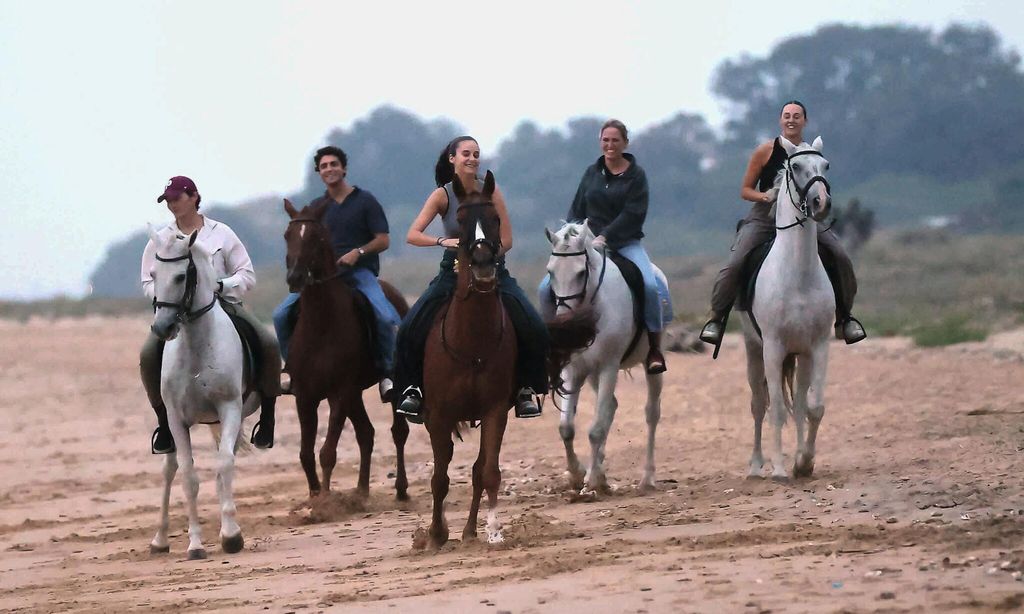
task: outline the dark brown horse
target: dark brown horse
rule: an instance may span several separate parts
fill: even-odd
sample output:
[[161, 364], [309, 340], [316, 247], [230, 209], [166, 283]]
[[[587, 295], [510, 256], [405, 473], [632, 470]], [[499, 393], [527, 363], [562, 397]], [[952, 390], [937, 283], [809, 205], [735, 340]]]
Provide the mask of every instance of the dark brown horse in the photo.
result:
[[449, 489], [448, 467], [453, 455], [453, 433], [457, 433], [458, 422], [481, 421], [481, 438], [479, 454], [472, 471], [473, 498], [462, 540], [476, 538], [479, 507], [482, 491], [487, 490], [489, 501], [487, 529], [489, 543], [501, 541], [500, 527], [495, 514], [501, 476], [498, 463], [500, 449], [516, 387], [515, 370], [517, 351], [516, 335], [498, 294], [499, 218], [491, 199], [495, 187], [494, 176], [488, 171], [482, 192], [466, 193], [458, 178], [454, 178], [454, 190], [459, 202], [457, 217], [461, 231], [456, 267], [457, 281], [455, 293], [448, 306], [440, 311], [432, 325], [425, 350], [424, 382], [426, 423], [433, 451], [434, 471], [432, 478], [433, 512], [429, 535], [431, 546], [438, 547], [448, 541], [448, 529], [444, 515], [444, 501]]
[[[337, 461], [337, 446], [346, 418], [352, 422], [360, 451], [360, 468], [357, 489], [362, 493], [369, 492], [369, 479], [374, 430], [362, 400], [362, 391], [375, 383], [379, 377], [372, 359], [369, 326], [360, 310], [355, 291], [341, 279], [327, 229], [322, 223], [325, 207], [308, 206], [300, 212], [286, 199], [284, 208], [291, 219], [284, 236], [287, 246], [287, 278], [290, 288], [300, 292], [298, 320], [290, 343], [288, 364], [301, 430], [300, 462], [306, 474], [311, 499], [321, 493], [321, 482], [318, 478], [314, 456], [314, 449], [318, 423], [318, 405], [326, 397], [330, 407], [328, 430], [319, 456], [323, 474], [322, 490], [329, 491], [331, 475]], [[395, 415], [391, 430], [397, 453], [396, 492], [400, 501], [408, 498], [404, 454], [409, 428], [405, 418]], [[408, 312], [408, 305], [396, 289], [385, 282], [381, 282], [385, 294], [401, 316]]]

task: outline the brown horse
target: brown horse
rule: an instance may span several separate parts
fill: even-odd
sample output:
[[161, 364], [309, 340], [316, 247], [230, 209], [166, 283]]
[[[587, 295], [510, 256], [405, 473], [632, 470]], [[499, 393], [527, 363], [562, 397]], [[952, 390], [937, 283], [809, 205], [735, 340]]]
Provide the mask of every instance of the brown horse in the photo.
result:
[[498, 294], [499, 218], [491, 199], [495, 188], [494, 176], [488, 171], [482, 192], [467, 193], [456, 176], [453, 187], [459, 202], [457, 217], [461, 230], [456, 266], [457, 282], [453, 298], [434, 320], [425, 349], [424, 378], [426, 424], [433, 452], [434, 470], [432, 478], [433, 512], [429, 535], [431, 545], [438, 548], [448, 540], [448, 529], [444, 515], [444, 501], [449, 489], [448, 467], [453, 455], [453, 435], [462, 421], [481, 421], [481, 438], [479, 454], [472, 471], [473, 495], [468, 521], [463, 532], [463, 540], [476, 538], [479, 507], [482, 491], [487, 490], [489, 501], [487, 529], [489, 543], [502, 540], [495, 513], [501, 476], [498, 461], [509, 409], [513, 405], [516, 388], [515, 369], [517, 353], [516, 335]]
[[[362, 391], [375, 383], [379, 376], [373, 364], [369, 328], [357, 302], [356, 291], [341, 279], [327, 229], [322, 223], [325, 207], [307, 206], [300, 212], [286, 199], [283, 207], [291, 219], [284, 236], [287, 246], [287, 278], [290, 288], [300, 292], [298, 320], [290, 343], [288, 363], [301, 431], [300, 462], [306, 474], [311, 499], [321, 493], [321, 482], [318, 478], [314, 456], [314, 449], [318, 423], [318, 405], [326, 397], [330, 407], [327, 435], [319, 454], [323, 477], [322, 489], [329, 492], [331, 475], [337, 461], [337, 446], [346, 418], [352, 421], [360, 451], [360, 468], [357, 489], [364, 494], [369, 492], [369, 477], [374, 430], [362, 400]], [[395, 415], [391, 430], [397, 453], [397, 471], [395, 484], [398, 500], [408, 500], [404, 453], [409, 427], [405, 418]], [[408, 312], [408, 305], [396, 289], [385, 282], [381, 282], [385, 294], [401, 316]]]

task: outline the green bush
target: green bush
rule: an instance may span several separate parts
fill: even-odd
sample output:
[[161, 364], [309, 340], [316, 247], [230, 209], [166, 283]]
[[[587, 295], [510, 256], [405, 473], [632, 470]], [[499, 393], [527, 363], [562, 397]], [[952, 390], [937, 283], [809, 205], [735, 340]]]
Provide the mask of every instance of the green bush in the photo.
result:
[[972, 341], [982, 341], [986, 339], [988, 332], [969, 322], [970, 317], [963, 315], [951, 315], [936, 322], [916, 327], [912, 332], [912, 337], [916, 345], [920, 347], [932, 347], [943, 346]]

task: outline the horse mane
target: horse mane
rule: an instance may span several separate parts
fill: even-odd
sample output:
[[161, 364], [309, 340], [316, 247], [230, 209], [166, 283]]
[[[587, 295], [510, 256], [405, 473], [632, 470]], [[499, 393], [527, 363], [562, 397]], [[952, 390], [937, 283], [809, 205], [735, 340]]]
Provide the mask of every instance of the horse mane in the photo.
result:
[[328, 205], [328, 201], [321, 201], [312, 203], [303, 208], [299, 213], [299, 217], [316, 219], [316, 220], [321, 221], [326, 211]]

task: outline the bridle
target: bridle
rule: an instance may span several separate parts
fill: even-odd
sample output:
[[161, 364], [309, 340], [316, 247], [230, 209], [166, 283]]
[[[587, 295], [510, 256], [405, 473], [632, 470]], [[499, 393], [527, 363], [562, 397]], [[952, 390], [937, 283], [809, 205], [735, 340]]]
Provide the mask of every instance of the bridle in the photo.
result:
[[[580, 292], [570, 295], [558, 295], [552, 291], [552, 295], [555, 300], [555, 309], [564, 306], [573, 311], [573, 307], [568, 302], [578, 299], [582, 301], [586, 298], [590, 274], [590, 264], [589, 253], [587, 249], [574, 252], [559, 252], [553, 251], [549, 254], [554, 257], [572, 257], [583, 256], [585, 260], [584, 279], [583, 286]], [[603, 284], [605, 274], [607, 259], [607, 249], [602, 252], [602, 263], [597, 285], [590, 299], [592, 305], [596, 299], [598, 292]]]
[[[783, 227], [776, 226], [776, 230], [783, 230], [798, 226], [802, 226], [810, 217], [807, 201], [807, 197], [812, 186], [819, 182], [824, 184], [827, 194], [831, 192], [830, 185], [825, 177], [821, 175], [815, 175], [802, 187], [797, 184], [795, 179], [792, 175], [792, 159], [804, 155], [815, 155], [824, 158], [820, 152], [814, 149], [809, 149], [796, 152], [787, 157], [785, 181], [786, 185], [786, 191], [790, 198], [790, 201], [803, 218]], [[795, 187], [799, 200], [793, 196], [792, 189]]]
[[[496, 242], [485, 237], [479, 237], [470, 242], [466, 253], [470, 255], [468, 265], [472, 271], [473, 267], [483, 266], [490, 266], [497, 269], [498, 265], [498, 256], [500, 249], [500, 241]], [[495, 280], [494, 286], [487, 289], [481, 289], [476, 286], [474, 275], [470, 275], [468, 290], [472, 292], [483, 293], [494, 292], [497, 288], [497, 281]], [[487, 261], [479, 263], [474, 262], [472, 258], [473, 253], [479, 246], [487, 249], [490, 257]], [[459, 205], [459, 210], [478, 207], [494, 207], [493, 202], [479, 202]], [[468, 293], [463, 298], [468, 297]]]
[[[345, 268], [339, 267], [335, 273], [326, 277], [320, 279], [310, 276], [304, 281], [304, 285], [315, 285], [327, 282], [340, 276], [345, 272]], [[303, 223], [307, 222], [323, 226], [321, 218], [293, 218], [288, 223], [289, 226], [296, 223]]]
[[196, 311], [192, 311], [193, 304], [198, 283], [198, 273], [190, 250], [184, 255], [172, 258], [165, 258], [155, 253], [156, 260], [163, 262], [175, 262], [187, 260], [185, 287], [181, 301], [177, 303], [162, 301], [158, 301], [154, 296], [153, 303], [154, 311], [161, 307], [174, 309], [177, 313], [175, 320], [182, 325], [194, 321], [211, 310], [217, 301], [216, 293], [210, 304]]

